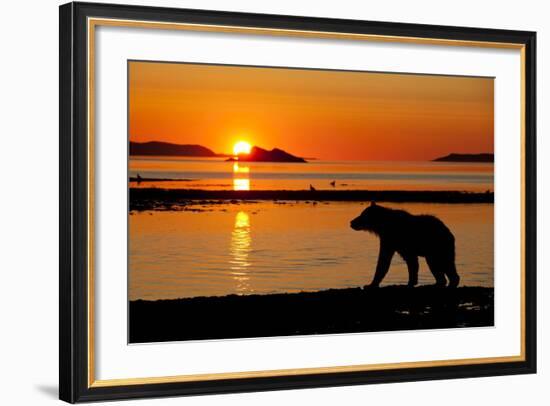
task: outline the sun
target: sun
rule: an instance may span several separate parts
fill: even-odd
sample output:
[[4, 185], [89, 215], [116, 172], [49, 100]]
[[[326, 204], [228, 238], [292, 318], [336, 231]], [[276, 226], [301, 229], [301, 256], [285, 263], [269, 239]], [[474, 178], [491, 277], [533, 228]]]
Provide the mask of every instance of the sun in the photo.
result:
[[242, 141], [238, 141], [240, 142], [235, 143], [233, 147], [233, 152], [235, 156], [237, 156], [243, 154], [249, 154], [251, 150], [251, 146], [248, 142]]

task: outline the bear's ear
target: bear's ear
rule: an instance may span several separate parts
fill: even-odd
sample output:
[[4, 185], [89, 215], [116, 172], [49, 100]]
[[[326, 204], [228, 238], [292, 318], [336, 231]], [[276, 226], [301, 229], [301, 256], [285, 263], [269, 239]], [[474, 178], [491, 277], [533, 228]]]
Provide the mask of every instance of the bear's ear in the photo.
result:
[[375, 201], [371, 201], [370, 206], [376, 206], [376, 202]]

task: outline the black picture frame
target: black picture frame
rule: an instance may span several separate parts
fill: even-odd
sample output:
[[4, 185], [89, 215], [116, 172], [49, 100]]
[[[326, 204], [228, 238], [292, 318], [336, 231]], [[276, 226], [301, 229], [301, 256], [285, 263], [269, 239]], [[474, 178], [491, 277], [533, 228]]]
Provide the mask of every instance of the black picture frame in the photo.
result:
[[[59, 398], [68, 402], [75, 402], [185, 395], [227, 393], [428, 380], [536, 373], [536, 84], [536, 32], [364, 21], [287, 16], [89, 3], [68, 3], [60, 7], [60, 32], [59, 36], [60, 62], [60, 99], [59, 112], [60, 134], [60, 224], [59, 313], [60, 318], [59, 367]], [[90, 17], [264, 28], [436, 39], [520, 44], [523, 48], [525, 61], [524, 68], [524, 214], [525, 243], [524, 268], [525, 273], [524, 288], [524, 359], [519, 361], [361, 371], [213, 380], [208, 381], [156, 383], [95, 387], [89, 383], [88, 318], [89, 287], [87, 278], [88, 254], [88, 174], [87, 128], [88, 122], [87, 91], [87, 20]]]

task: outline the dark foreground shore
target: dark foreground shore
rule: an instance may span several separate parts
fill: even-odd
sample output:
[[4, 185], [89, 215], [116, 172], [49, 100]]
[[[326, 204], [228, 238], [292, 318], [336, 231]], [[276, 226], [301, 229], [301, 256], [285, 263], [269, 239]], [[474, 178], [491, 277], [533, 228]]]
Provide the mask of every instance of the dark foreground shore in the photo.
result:
[[291, 201], [360, 201], [397, 202], [448, 203], [494, 203], [494, 192], [486, 192], [436, 191], [375, 191], [353, 190], [254, 190], [248, 191], [216, 190], [169, 189], [153, 188], [130, 188], [130, 210], [148, 210], [176, 208], [197, 200], [216, 201], [286, 200]]
[[494, 325], [494, 296], [492, 288], [476, 287], [462, 287], [455, 289], [438, 288], [431, 286], [422, 286], [412, 289], [402, 286], [390, 286], [377, 289], [367, 289], [355, 288], [285, 294], [209, 297], [169, 300], [147, 301], [139, 300], [129, 302], [129, 342], [134, 343], [211, 339], [258, 337], [405, 330], [490, 326]]

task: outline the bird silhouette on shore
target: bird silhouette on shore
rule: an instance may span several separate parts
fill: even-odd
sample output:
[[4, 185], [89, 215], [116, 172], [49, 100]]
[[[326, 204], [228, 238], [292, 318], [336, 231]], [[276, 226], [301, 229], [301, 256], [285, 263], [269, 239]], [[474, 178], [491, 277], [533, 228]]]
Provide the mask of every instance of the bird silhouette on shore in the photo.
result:
[[142, 179], [139, 173], [137, 175], [137, 183], [141, 183]]
[[311, 184], [309, 185], [310, 191], [316, 191], [316, 190]]
[[333, 187], [335, 187], [336, 183], [336, 182], [334, 179], [331, 183], [330, 181], [330, 185]]

